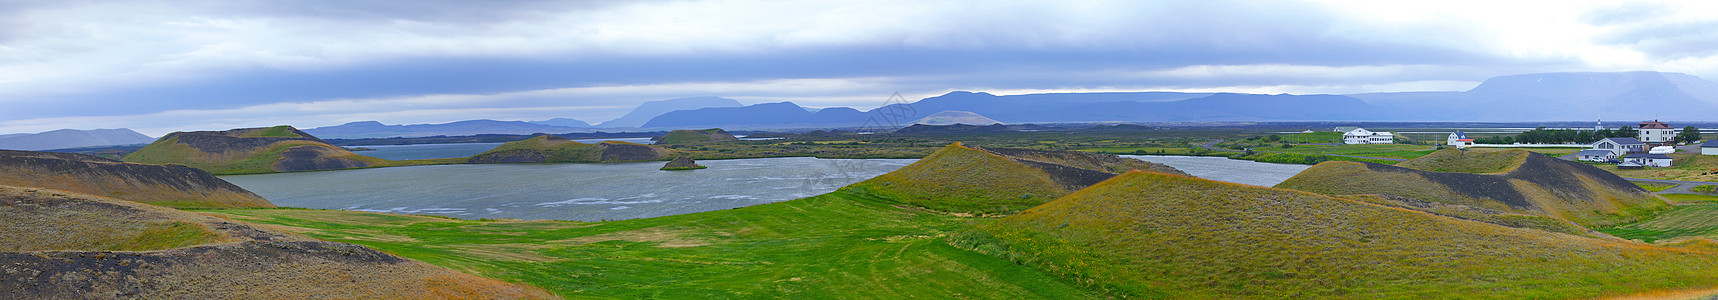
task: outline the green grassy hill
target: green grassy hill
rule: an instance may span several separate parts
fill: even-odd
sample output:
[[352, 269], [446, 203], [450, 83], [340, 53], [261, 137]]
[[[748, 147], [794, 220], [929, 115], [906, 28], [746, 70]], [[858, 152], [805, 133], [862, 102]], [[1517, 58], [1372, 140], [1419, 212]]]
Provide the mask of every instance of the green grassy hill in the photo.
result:
[[656, 144], [661, 145], [698, 143], [739, 140], [736, 137], [722, 129], [718, 128], [712, 128], [701, 130], [674, 130], [660, 137], [656, 138]]
[[27, 299], [103, 298], [106, 294], [126, 298], [344, 298], [355, 299], [554, 298], [542, 290], [462, 273], [349, 244], [320, 241], [225, 219], [121, 200], [47, 190], [0, 186], [0, 220], [7, 220], [0, 228], [0, 263], [7, 271], [0, 282], [8, 297]]
[[[1423, 208], [1428, 206], [1416, 202], [1435, 203], [1454, 210], [1426, 210], [1432, 212], [1514, 226], [1543, 225], [1535, 228], [1559, 231], [1555, 222], [1523, 219], [1525, 215], [1569, 221], [1588, 228], [1636, 222], [1650, 217], [1656, 212], [1671, 207], [1663, 199], [1619, 177], [1584, 164], [1566, 161], [1520, 150], [1506, 150], [1490, 152], [1446, 149], [1402, 164], [1410, 167], [1437, 170], [1491, 172], [1482, 174], [1427, 171], [1379, 164], [1351, 162], [1325, 162], [1308, 169], [1276, 186], [1330, 195], [1351, 195], [1376, 194], [1393, 196], [1394, 205], [1407, 208]], [[1451, 211], [1482, 213], [1480, 217]]]
[[587, 144], [552, 135], [543, 135], [524, 140], [505, 143], [495, 148], [467, 159], [467, 163], [583, 163], [649, 161], [667, 160], [674, 156], [678, 151], [657, 146], [615, 141], [605, 141], [594, 144]]
[[972, 148], [954, 143], [906, 167], [844, 188], [852, 192], [870, 194], [915, 206], [950, 212], [984, 214], [1008, 214], [1035, 206], [1129, 170], [1140, 169], [1185, 174], [1168, 166], [1102, 154], [1062, 151], [1046, 151], [998, 148]]
[[223, 131], [174, 132], [139, 150], [124, 157], [123, 161], [152, 164], [176, 164], [185, 165], [219, 175], [265, 173], [356, 168], [390, 165], [390, 161], [356, 154], [326, 142], [289, 126], [235, 129]]
[[1500, 226], [1291, 190], [1257, 187], [1145, 172], [1130, 172], [1013, 216], [976, 226], [956, 238], [958, 244], [1039, 268], [1093, 290], [1124, 297], [1191, 299], [1196, 298], [1583, 298], [1674, 289], [1706, 288], [1718, 281], [1718, 254], [1704, 249], [1665, 247]]
[[121, 162], [87, 155], [63, 153], [0, 150], [0, 185], [49, 189], [102, 196], [163, 206], [204, 208], [221, 207], [275, 207], [268, 200], [201, 170], [177, 165], [153, 165]]

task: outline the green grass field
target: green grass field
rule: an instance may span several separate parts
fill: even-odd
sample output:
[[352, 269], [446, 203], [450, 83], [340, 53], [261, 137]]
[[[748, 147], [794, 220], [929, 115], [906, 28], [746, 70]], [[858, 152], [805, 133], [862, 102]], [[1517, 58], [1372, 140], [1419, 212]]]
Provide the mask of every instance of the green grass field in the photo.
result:
[[[1718, 239], [1718, 204], [1696, 204], [1680, 206], [1673, 210], [1665, 212], [1654, 219], [1643, 222], [1601, 229], [1599, 231], [1626, 239], [1633, 239], [1649, 242], [1687, 237], [1699, 237], [1713, 239]], [[1690, 196], [1703, 196], [1710, 199], [1715, 197], [1700, 195]]]
[[253, 223], [277, 225], [315, 238], [366, 245], [385, 252], [503, 280], [536, 285], [570, 298], [798, 298], [813, 299], [934, 297], [943, 298], [1086, 298], [1099, 297], [1039, 270], [948, 245], [945, 236], [988, 218], [970, 218], [890, 205], [878, 200], [839, 192], [805, 199], [726, 210], [655, 218], [594, 223], [547, 221], [478, 221], [331, 210], [266, 209], [198, 211]]
[[1263, 149], [1263, 151], [1308, 154], [1327, 154], [1406, 159], [1416, 158], [1436, 151], [1429, 146], [1419, 145], [1391, 144], [1377, 144], [1375, 145], [1300, 145], [1290, 148], [1283, 148]]
[[1632, 182], [1642, 188], [1652, 192], [1658, 192], [1677, 186], [1676, 184], [1669, 184], [1649, 182]]

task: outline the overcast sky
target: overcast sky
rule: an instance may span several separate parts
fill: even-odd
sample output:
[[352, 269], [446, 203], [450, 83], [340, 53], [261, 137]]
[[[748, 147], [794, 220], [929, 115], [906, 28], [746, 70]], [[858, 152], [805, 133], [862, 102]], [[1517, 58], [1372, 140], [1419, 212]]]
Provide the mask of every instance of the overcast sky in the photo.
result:
[[1266, 93], [1341, 93], [1469, 89], [1490, 76], [1544, 72], [1649, 70], [1718, 77], [1718, 2], [1426, 1], [1405, 4], [1394, 1], [888, 1], [450, 1], [344, 0], [272, 1], [154, 1], [0, 0], [0, 133], [127, 127], [154, 136], [180, 130], [209, 130], [287, 124], [308, 128], [366, 120], [395, 124], [436, 123], [472, 119], [529, 120], [569, 117], [594, 123], [616, 118], [641, 102], [692, 96], [722, 96], [750, 104], [791, 100], [804, 106], [874, 108], [896, 91], [913, 100], [960, 89], [1004, 94], [1095, 91], [1216, 91]]

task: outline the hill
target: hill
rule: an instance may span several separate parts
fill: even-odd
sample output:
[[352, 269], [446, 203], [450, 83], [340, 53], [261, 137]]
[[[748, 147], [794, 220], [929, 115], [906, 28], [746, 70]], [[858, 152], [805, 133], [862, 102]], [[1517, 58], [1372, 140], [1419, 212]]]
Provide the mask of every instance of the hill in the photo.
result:
[[363, 246], [315, 240], [220, 218], [108, 198], [0, 185], [0, 219], [7, 220], [7, 226], [0, 226], [0, 263], [6, 271], [0, 274], [0, 288], [11, 297], [40, 299], [77, 298], [457, 298], [482, 297], [507, 298], [554, 298], [539, 290], [475, 276], [383, 253]]
[[739, 139], [722, 129], [718, 128], [712, 128], [701, 130], [674, 130], [660, 137], [653, 138], [658, 145], [697, 143], [728, 141], [737, 140]]
[[979, 125], [984, 125], [999, 124], [1000, 122], [983, 116], [978, 114], [966, 111], [942, 111], [917, 120], [913, 122], [914, 124], [937, 125], [952, 125], [956, 124]]
[[326, 138], [341, 139], [446, 136], [465, 136], [483, 134], [524, 134], [547, 133], [566, 133], [587, 129], [583, 127], [555, 126], [519, 121], [472, 120], [436, 124], [387, 125], [374, 121], [352, 122], [340, 125], [307, 129], [305, 132]]
[[94, 195], [102, 195], [113, 198], [164, 206], [209, 208], [220, 207], [275, 207], [268, 200], [198, 169], [177, 165], [152, 165], [121, 162], [87, 155], [63, 153], [0, 150], [0, 185], [48, 189]]
[[591, 125], [586, 122], [580, 120], [569, 118], [552, 118], [552, 119], [540, 121], [530, 121], [529, 123], [552, 126], [565, 127], [578, 128], [591, 127]]
[[915, 206], [948, 212], [986, 214], [1006, 214], [1032, 207], [1130, 170], [1143, 170], [1188, 175], [1171, 167], [1112, 155], [1069, 151], [1048, 151], [1000, 148], [973, 148], [954, 143], [906, 167], [844, 188], [848, 192], [873, 195]]
[[[1584, 164], [1557, 159], [1523, 150], [1469, 150], [1445, 149], [1393, 166], [1370, 163], [1332, 161], [1315, 165], [1275, 187], [1333, 195], [1379, 194], [1416, 201], [1436, 203], [1464, 212], [1491, 211], [1566, 220], [1586, 227], [1605, 226], [1638, 221], [1671, 206], [1662, 199], [1615, 175]], [[1441, 172], [1427, 170], [1486, 172], [1482, 174]], [[1407, 207], [1423, 207], [1423, 205], [1403, 205]]]
[[979, 225], [955, 237], [957, 245], [1008, 258], [1116, 297], [1165, 298], [1583, 298], [1674, 289], [1705, 288], [1718, 277], [1707, 269], [1718, 265], [1718, 254], [1694, 248], [1662, 247], [1481, 223], [1297, 191], [1243, 185], [1148, 172], [1129, 172], [1015, 215]]
[[741, 103], [735, 100], [717, 97], [692, 97], [666, 100], [652, 101], [643, 103], [620, 118], [600, 123], [600, 127], [610, 128], [625, 127], [641, 127], [655, 117], [677, 110], [693, 110], [705, 108], [724, 107], [742, 107]]
[[0, 149], [21, 150], [45, 150], [90, 147], [145, 144], [152, 142], [154, 139], [129, 129], [121, 128], [119, 129], [106, 129], [84, 130], [64, 129], [32, 134], [20, 134], [0, 135]]
[[264, 127], [214, 131], [174, 132], [124, 157], [123, 161], [152, 164], [181, 164], [219, 175], [361, 168], [388, 164], [387, 160], [359, 155], [335, 146], [290, 126]]
[[562, 137], [547, 135], [542, 135], [525, 140], [504, 143], [491, 150], [473, 156], [467, 159], [467, 163], [583, 163], [649, 161], [668, 160], [677, 151], [656, 146], [616, 141], [605, 141], [594, 144], [579, 143]]

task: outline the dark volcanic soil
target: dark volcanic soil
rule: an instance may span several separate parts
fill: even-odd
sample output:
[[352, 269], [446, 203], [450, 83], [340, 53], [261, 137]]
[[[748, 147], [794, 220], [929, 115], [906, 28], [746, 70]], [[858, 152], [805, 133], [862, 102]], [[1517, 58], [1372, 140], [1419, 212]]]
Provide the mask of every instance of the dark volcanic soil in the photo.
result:
[[334, 156], [341, 153], [322, 146], [312, 145], [300, 145], [291, 147], [281, 153], [283, 157], [271, 167], [276, 171], [288, 172], [299, 171], [328, 170], [370, 167], [368, 163], [362, 161]]
[[199, 169], [178, 165], [152, 165], [121, 162], [92, 156], [77, 154], [0, 150], [0, 185], [5, 185], [62, 190], [143, 202], [169, 200], [177, 201], [213, 197], [241, 199], [271, 207], [266, 200], [261, 197]]

